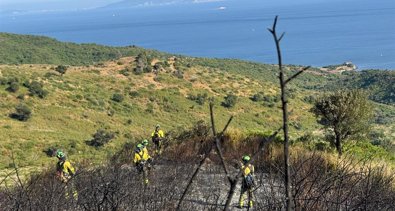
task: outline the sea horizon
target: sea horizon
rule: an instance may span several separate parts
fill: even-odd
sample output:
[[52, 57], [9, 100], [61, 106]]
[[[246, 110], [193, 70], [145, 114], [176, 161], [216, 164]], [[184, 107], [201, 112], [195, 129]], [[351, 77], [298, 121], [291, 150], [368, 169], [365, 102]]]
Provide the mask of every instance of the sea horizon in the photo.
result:
[[[395, 6], [391, 7], [391, 0], [383, 0], [384, 4], [376, 4], [368, 1], [355, 5], [353, 1], [344, 3], [340, 2], [293, 6], [267, 6], [263, 4], [245, 5], [237, 7], [237, 3], [215, 2], [190, 6], [185, 4], [147, 7], [127, 8], [106, 7], [86, 10], [17, 14], [0, 14], [0, 31], [19, 34], [43, 35], [62, 41], [80, 43], [92, 43], [111, 46], [128, 46], [132, 45], [180, 55], [198, 57], [236, 59], [271, 64], [277, 64], [277, 59], [273, 39], [267, 29], [273, 22], [274, 16], [279, 15], [278, 30], [286, 34], [281, 44], [284, 64], [309, 65], [317, 67], [352, 62], [360, 69], [372, 69], [395, 70], [395, 27], [389, 23], [395, 19]], [[352, 4], [354, 10], [350, 10]]]

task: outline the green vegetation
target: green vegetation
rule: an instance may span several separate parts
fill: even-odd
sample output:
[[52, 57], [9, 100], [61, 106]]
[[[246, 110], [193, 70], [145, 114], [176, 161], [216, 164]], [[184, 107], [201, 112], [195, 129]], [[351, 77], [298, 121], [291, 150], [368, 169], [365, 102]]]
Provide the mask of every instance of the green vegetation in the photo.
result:
[[43, 84], [37, 81], [33, 81], [30, 83], [28, 82], [24, 84], [28, 89], [29, 91], [31, 96], [38, 96], [40, 98], [45, 98], [47, 95], [48, 93], [49, 92], [43, 89]]
[[94, 44], [86, 44], [64, 43], [48, 37], [27, 35], [19, 35], [7, 33], [0, 33], [0, 63], [5, 64], [46, 64], [69, 65], [87, 65], [127, 56], [135, 56], [142, 52], [157, 57], [165, 56], [165, 54], [155, 51], [147, 50], [133, 46], [123, 47], [111, 47]]
[[233, 94], [229, 94], [224, 97], [224, 101], [220, 104], [223, 106], [227, 108], [230, 108], [235, 106], [237, 102], [237, 96]]
[[124, 96], [123, 95], [119, 93], [115, 93], [115, 95], [114, 93], [111, 99], [116, 102], [122, 102], [124, 100]]
[[[172, 55], [130, 46], [119, 48], [87, 44], [62, 43], [50, 38], [0, 33], [0, 77], [0, 154], [0, 174], [12, 166], [11, 154], [15, 155], [21, 170], [28, 172], [51, 165], [56, 161], [44, 153], [51, 147], [63, 149], [73, 161], [100, 164], [123, 146], [125, 142], [133, 143], [149, 137], [155, 125], [159, 122], [166, 133], [193, 126], [197, 120], [207, 121], [209, 117], [207, 102], [212, 101], [215, 105], [216, 123], [223, 126], [231, 115], [236, 116], [230, 126], [230, 131], [238, 131], [242, 134], [247, 134], [251, 131], [274, 131], [281, 125], [282, 118], [280, 109], [278, 80], [276, 66], [229, 59], [207, 59]], [[315, 135], [306, 143], [310, 148], [333, 152], [333, 146], [325, 139], [325, 135], [311, 110], [313, 103], [313, 97], [334, 84], [352, 77], [347, 74], [334, 74], [314, 69], [294, 80], [290, 86], [290, 136], [293, 144], [304, 143], [298, 139], [309, 132]], [[395, 109], [393, 103], [383, 104], [376, 102], [372, 130], [380, 130], [383, 135], [373, 137], [366, 142], [392, 154], [395, 134]], [[27, 106], [33, 113], [27, 121], [15, 121], [9, 117], [21, 103]], [[132, 73], [139, 64], [135, 58], [140, 54], [143, 62], [152, 68], [137, 75]], [[91, 137], [103, 128], [115, 135], [111, 140]], [[53, 71], [60, 65], [68, 66], [67, 73], [62, 76]], [[377, 92], [389, 97], [387, 86], [377, 86]], [[286, 72], [290, 75], [301, 67], [295, 66], [286, 66]], [[92, 148], [87, 141], [95, 141]], [[222, 102], [226, 102], [227, 107], [220, 106]], [[380, 138], [388, 136], [388, 141]]]
[[377, 102], [395, 105], [395, 71], [366, 70], [358, 72], [347, 72], [342, 79], [343, 80], [336, 81], [329, 86], [333, 89], [340, 86], [346, 88], [353, 89], [357, 88], [362, 89], [369, 91], [370, 95], [370, 99]]
[[340, 156], [342, 153], [342, 142], [348, 138], [357, 135], [362, 136], [369, 128], [370, 119], [372, 116], [372, 105], [367, 98], [366, 92], [358, 90], [352, 90], [348, 91], [338, 91], [323, 96], [317, 100], [313, 108], [313, 112], [320, 118], [318, 122], [328, 128], [330, 128], [333, 133], [335, 138], [334, 143]]
[[60, 65], [56, 67], [55, 70], [55, 71], [59, 73], [63, 76], [66, 72], [68, 68], [68, 67], [64, 65]]
[[88, 145], [96, 147], [100, 147], [109, 142], [115, 137], [115, 134], [113, 132], [104, 130], [105, 129], [100, 129], [94, 134], [93, 135], [93, 139], [89, 141], [86, 142]]
[[20, 121], [26, 121], [30, 118], [32, 113], [30, 108], [24, 104], [18, 104], [15, 108], [16, 111], [10, 115], [10, 117], [16, 119]]

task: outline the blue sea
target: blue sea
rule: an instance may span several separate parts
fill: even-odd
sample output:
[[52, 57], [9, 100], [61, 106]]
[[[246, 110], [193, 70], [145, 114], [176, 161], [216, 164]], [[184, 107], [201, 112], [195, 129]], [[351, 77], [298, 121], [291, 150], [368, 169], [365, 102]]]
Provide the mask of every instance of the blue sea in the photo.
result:
[[318, 66], [322, 66], [350, 61], [357, 65], [360, 69], [390, 69], [395, 70], [395, 0], [371, 0], [319, 1], [307, 4], [269, 4], [262, 0], [231, 0], [207, 3], [193, 4], [176, 4], [130, 7], [110, 6], [92, 9], [69, 11], [9, 12], [0, 12], [0, 31], [22, 34], [44, 35], [63, 41], [82, 43], [95, 43], [114, 46], [122, 46], [133, 45], [179, 54], [202, 57], [221, 58], [233, 58], [272, 64], [277, 63], [277, 59], [273, 39], [267, 28], [271, 27], [275, 15], [279, 15], [278, 32], [286, 32], [281, 44], [283, 55], [283, 63]]

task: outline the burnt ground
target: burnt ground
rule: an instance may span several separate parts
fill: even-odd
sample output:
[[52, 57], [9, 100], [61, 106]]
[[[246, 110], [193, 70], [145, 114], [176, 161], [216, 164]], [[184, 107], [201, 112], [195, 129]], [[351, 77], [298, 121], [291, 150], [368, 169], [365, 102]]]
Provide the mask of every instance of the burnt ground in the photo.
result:
[[[221, 166], [206, 162], [201, 169], [186, 196], [181, 206], [182, 210], [223, 210], [227, 198], [230, 185]], [[148, 196], [154, 192], [164, 192], [169, 191], [168, 198], [166, 201], [161, 196], [155, 200], [157, 204], [167, 203], [166, 209], [172, 210], [177, 204], [190, 178], [197, 167], [197, 164], [179, 164], [163, 160], [157, 162], [149, 174], [150, 184], [145, 190]], [[278, 182], [272, 178], [265, 172], [256, 172], [255, 175], [256, 186], [254, 190], [254, 208], [249, 210], [271, 210], [275, 207], [281, 209], [282, 204], [280, 192], [281, 186]], [[240, 194], [241, 182], [240, 178], [235, 193], [232, 198], [231, 210], [241, 210], [243, 209], [237, 208]], [[141, 204], [141, 210], [155, 210], [155, 206], [149, 207]], [[235, 167], [230, 167], [231, 175], [237, 175], [238, 171]], [[132, 166], [128, 166], [126, 171], [136, 171]], [[277, 204], [271, 200], [274, 197], [279, 200]], [[174, 184], [170, 186], [164, 184]], [[244, 209], [247, 210], [246, 206]]]

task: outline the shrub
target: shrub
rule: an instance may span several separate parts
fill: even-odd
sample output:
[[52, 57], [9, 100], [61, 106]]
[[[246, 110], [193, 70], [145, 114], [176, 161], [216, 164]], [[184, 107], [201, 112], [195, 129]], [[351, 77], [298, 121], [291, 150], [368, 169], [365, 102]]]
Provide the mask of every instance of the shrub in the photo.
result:
[[143, 68], [143, 69], [145, 73], [149, 73], [152, 72], [152, 67], [150, 65]]
[[314, 96], [310, 95], [309, 96], [305, 96], [303, 99], [303, 101], [307, 103], [312, 104], [316, 101], [315, 100]]
[[19, 83], [17, 82], [14, 82], [10, 83], [8, 88], [6, 89], [7, 91], [15, 93], [16, 92], [19, 90]]
[[20, 121], [26, 121], [30, 118], [32, 113], [30, 108], [24, 104], [20, 104], [15, 107], [16, 112], [11, 114], [10, 117], [16, 119]]
[[112, 140], [115, 136], [115, 135], [113, 132], [104, 130], [105, 129], [100, 129], [94, 134], [93, 135], [93, 139], [85, 142], [87, 143], [85, 144], [96, 147], [100, 147]]
[[130, 91], [129, 94], [132, 98], [135, 98], [139, 96], [140, 95], [138, 91]]
[[159, 62], [155, 64], [153, 68], [155, 71], [158, 71], [162, 69], [162, 64], [163, 63]]
[[208, 97], [207, 93], [203, 93], [205, 94], [197, 94], [196, 96], [194, 95], [189, 95], [187, 98], [190, 100], [194, 101], [200, 105], [204, 105]]
[[130, 74], [130, 72], [128, 68], [127, 68], [120, 70], [119, 73], [125, 76], [129, 76]]
[[249, 98], [251, 99], [251, 100], [255, 102], [263, 101], [264, 100], [264, 96], [263, 92], [258, 92], [260, 93], [255, 94]]
[[134, 68], [133, 72], [135, 73], [133, 74], [140, 75], [144, 72], [144, 71], [142, 67], [136, 67], [137, 68]]
[[115, 93], [111, 98], [111, 100], [115, 101], [116, 102], [122, 102], [124, 100], [124, 96], [123, 95], [119, 93]]
[[237, 101], [237, 96], [232, 94], [228, 94], [228, 95], [224, 97], [224, 101], [220, 104], [223, 106], [227, 108], [229, 108], [234, 107]]
[[62, 65], [60, 65], [56, 67], [55, 70], [55, 71], [59, 73], [63, 76], [66, 72], [68, 68], [69, 67]]
[[315, 149], [319, 151], [329, 151], [331, 147], [330, 148], [330, 143], [327, 141], [320, 140], [314, 143], [314, 145]]
[[174, 75], [175, 76], [180, 79], [183, 79], [184, 76], [183, 73], [184, 75], [183, 71], [179, 70], [177, 70], [173, 73]]
[[53, 157], [57, 155], [56, 154], [57, 148], [55, 147], [50, 147], [42, 151], [49, 157]]
[[140, 53], [136, 58], [136, 68], [134, 70], [135, 74], [142, 74], [144, 72], [152, 72], [152, 68], [151, 64], [152, 60], [152, 57], [149, 56], [145, 53]]
[[393, 145], [391, 139], [392, 138], [387, 137], [383, 132], [384, 131], [371, 131], [369, 134], [370, 143], [375, 146], [380, 146], [389, 151], [395, 149], [394, 143]]
[[31, 97], [32, 96], [37, 96], [41, 98], [45, 98], [46, 97], [48, 93], [47, 91], [43, 89], [43, 85], [40, 83], [36, 81], [34, 81], [28, 84], [25, 85], [28, 87]]

